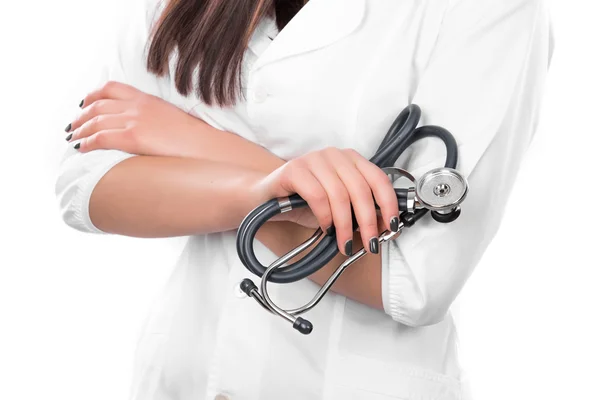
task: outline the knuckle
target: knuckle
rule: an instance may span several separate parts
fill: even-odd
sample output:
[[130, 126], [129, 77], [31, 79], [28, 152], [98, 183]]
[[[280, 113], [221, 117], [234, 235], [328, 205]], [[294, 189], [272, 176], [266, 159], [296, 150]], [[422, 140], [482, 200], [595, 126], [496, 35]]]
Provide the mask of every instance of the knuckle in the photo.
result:
[[292, 162], [287, 162], [280, 170], [279, 177], [283, 179], [285, 179], [291, 181], [296, 173], [296, 168]]
[[311, 166], [313, 161], [313, 159], [308, 156], [307, 157], [303, 157], [296, 160], [296, 162], [292, 164], [293, 168], [297, 171], [304, 170], [299, 174], [304, 177], [307, 172], [304, 171], [308, 171], [308, 174], [312, 174], [311, 170]]
[[350, 197], [347, 191], [343, 188], [337, 188], [331, 193], [332, 201], [336, 207], [347, 207], [350, 202]]
[[303, 162], [307, 169], [309, 169], [313, 168], [317, 166], [323, 165], [324, 155], [322, 152], [318, 151], [314, 152], [312, 152], [308, 154], [304, 158]]
[[336, 224], [335, 225], [337, 230], [341, 232], [350, 233], [352, 229], [352, 227], [351, 218], [344, 218], [340, 220], [336, 220]]
[[396, 198], [394, 188], [391, 186], [383, 186], [382, 183], [384, 182], [379, 182], [371, 181], [371, 185], [373, 193], [378, 201], [383, 201], [387, 203], [393, 202]]
[[94, 141], [93, 137], [85, 137], [87, 138], [82, 138], [80, 142], [79, 141], [80, 146], [80, 150], [88, 150], [93, 148], [94, 146]]
[[373, 193], [369, 184], [365, 180], [361, 178], [362, 179], [357, 179], [357, 181], [352, 189], [353, 194], [355, 197], [355, 199], [361, 199], [370, 200], [372, 197]]
[[97, 132], [101, 130], [101, 127], [104, 120], [104, 117], [100, 115], [96, 115], [89, 119], [89, 120], [85, 125], [84, 130], [89, 133], [87, 134], [92, 134]]
[[88, 117], [90, 117], [99, 113], [99, 104], [98, 106], [99, 101], [95, 101], [95, 102], [88, 106], [85, 111], [84, 113], [87, 114]]
[[283, 185], [287, 188], [292, 188], [296, 186], [296, 182], [302, 182], [294, 178], [297, 176], [297, 172], [298, 171], [293, 168], [284, 168], [279, 175], [279, 179], [282, 185]]
[[312, 151], [314, 152], [310, 152], [303, 156], [296, 159], [304, 165], [309, 165], [313, 162], [320, 157], [320, 153], [317, 151]]
[[295, 179], [296, 174], [293, 169], [289, 169], [282, 171], [278, 178], [279, 186], [287, 191], [299, 193], [301, 189], [299, 187], [299, 180]]
[[285, 173], [280, 174], [279, 179], [280, 185], [284, 187], [285, 188], [290, 188], [292, 187], [293, 181], [289, 172], [285, 171], [283, 172]]
[[140, 132], [136, 124], [123, 131], [123, 139], [129, 143], [133, 145], [139, 144], [138, 143], [140, 138], [139, 132]]
[[305, 161], [306, 155], [305, 157], [301, 157], [294, 159], [291, 160], [287, 162], [285, 168], [289, 171], [299, 168], [303, 168], [305, 165]]
[[319, 225], [323, 226], [327, 226], [331, 225], [332, 221], [331, 215], [326, 213], [324, 213], [324, 214], [317, 217], [317, 219], [319, 223]]
[[142, 116], [144, 112], [144, 106], [138, 103], [136, 103], [132, 106], [131, 106], [127, 113], [130, 118], [134, 120], [141, 119]]
[[360, 155], [355, 149], [351, 148], [344, 148], [342, 151], [345, 155], [355, 157]]
[[333, 146], [329, 146], [324, 149], [323, 150], [323, 154], [330, 155], [337, 153], [339, 153], [339, 149]]
[[101, 113], [103, 103], [102, 100], [97, 100], [89, 106], [87, 111], [88, 115], [93, 116], [100, 114], [100, 111]]
[[364, 230], [369, 232], [373, 231], [377, 231], [378, 227], [378, 224], [376, 218], [369, 218], [369, 219], [360, 223], [361, 230]]
[[329, 202], [327, 194], [322, 190], [318, 191], [314, 191], [310, 196], [312, 202], [319, 206], [325, 206], [325, 205], [329, 206]]
[[391, 189], [393, 189], [393, 185], [388, 176], [384, 171], [378, 168], [377, 169], [375, 175], [374, 173], [373, 179], [378, 187], [387, 187]]
[[92, 142], [95, 147], [102, 147], [106, 145], [106, 136], [104, 132], [99, 132], [89, 138], [89, 141]]
[[102, 90], [105, 91], [111, 91], [115, 89], [119, 86], [119, 83], [115, 81], [111, 80], [109, 80], [103, 85]]
[[89, 121], [89, 125], [92, 127], [97, 127], [101, 124], [102, 120], [102, 117], [99, 115], [94, 115]]

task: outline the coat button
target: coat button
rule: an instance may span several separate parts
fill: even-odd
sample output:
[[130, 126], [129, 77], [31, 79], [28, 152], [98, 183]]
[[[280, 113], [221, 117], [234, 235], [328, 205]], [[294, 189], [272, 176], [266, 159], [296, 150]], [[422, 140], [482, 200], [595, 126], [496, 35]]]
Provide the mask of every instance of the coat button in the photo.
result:
[[230, 399], [226, 396], [222, 394], [217, 394], [219, 395], [216, 395], [214, 400], [228, 400]]

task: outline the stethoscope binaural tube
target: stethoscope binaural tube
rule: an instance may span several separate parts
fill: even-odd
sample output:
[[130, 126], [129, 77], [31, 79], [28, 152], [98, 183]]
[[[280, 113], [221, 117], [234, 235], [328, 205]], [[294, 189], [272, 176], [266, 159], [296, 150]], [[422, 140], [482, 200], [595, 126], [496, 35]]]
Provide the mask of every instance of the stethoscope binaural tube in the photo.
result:
[[[458, 157], [458, 151], [456, 142], [452, 134], [443, 128], [435, 126], [425, 126], [417, 128], [421, 114], [420, 108], [413, 104], [405, 108], [397, 117], [391, 126], [375, 154], [369, 161], [382, 168], [393, 166], [400, 155], [411, 145], [415, 142], [426, 137], [437, 137], [444, 142], [446, 149], [446, 159], [445, 168], [456, 168]], [[254, 238], [261, 226], [274, 216], [287, 210], [306, 207], [308, 203], [297, 194], [288, 197], [289, 203], [283, 204], [277, 199], [271, 200], [259, 206], [249, 213], [242, 222], [237, 233], [237, 252], [240, 259], [247, 269], [257, 276], [262, 277], [267, 268], [257, 259], [253, 247]], [[269, 277], [269, 282], [280, 283], [292, 283], [310, 276], [332, 260], [339, 252], [334, 232], [325, 237], [302, 259], [278, 270]], [[401, 189], [396, 189], [401, 210], [406, 201], [406, 192]], [[424, 216], [428, 210], [417, 210], [411, 218], [411, 224]], [[358, 227], [354, 219], [354, 230]]]

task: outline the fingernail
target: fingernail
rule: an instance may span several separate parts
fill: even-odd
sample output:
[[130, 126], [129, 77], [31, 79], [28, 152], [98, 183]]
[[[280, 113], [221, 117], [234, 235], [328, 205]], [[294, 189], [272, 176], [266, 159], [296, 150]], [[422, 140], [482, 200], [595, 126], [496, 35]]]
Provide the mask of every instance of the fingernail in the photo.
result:
[[374, 254], [378, 254], [379, 252], [379, 241], [377, 237], [372, 237], [369, 242], [370, 252]]
[[74, 145], [74, 149], [79, 149], [80, 147], [80, 143], [78, 143]]
[[326, 231], [326, 235], [329, 236], [333, 235], [333, 234], [335, 231], [335, 229], [333, 225], [329, 227], [328, 227]]
[[352, 240], [349, 240], [345, 242], [345, 255], [347, 256], [351, 256], [352, 254]]
[[81, 100], [80, 104], [79, 105], [80, 109], [83, 105], [84, 103], [84, 100]]
[[393, 232], [398, 232], [399, 226], [399, 218], [395, 216], [391, 218], [390, 223], [390, 227]]
[[65, 127], [65, 132], [69, 132], [71, 129], [72, 125], [70, 122], [66, 128]]
[[66, 137], [66, 141], [70, 141], [73, 135], [74, 134], [70, 134]]

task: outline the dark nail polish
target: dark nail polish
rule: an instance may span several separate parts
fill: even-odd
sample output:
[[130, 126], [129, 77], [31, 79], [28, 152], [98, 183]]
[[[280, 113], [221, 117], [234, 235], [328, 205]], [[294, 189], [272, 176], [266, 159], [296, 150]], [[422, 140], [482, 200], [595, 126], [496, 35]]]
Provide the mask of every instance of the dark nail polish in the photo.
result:
[[73, 135], [74, 134], [70, 134], [66, 137], [66, 141], [70, 141]]
[[74, 145], [74, 149], [79, 149], [80, 147], [80, 143], [78, 143]]
[[65, 132], [70, 132], [71, 130], [72, 125], [70, 122], [66, 128], [65, 127]]
[[84, 100], [81, 100], [80, 104], [79, 105], [80, 109], [83, 105], [84, 103]]
[[391, 218], [390, 223], [390, 227], [393, 232], [398, 232], [399, 226], [399, 218], [395, 216]]
[[349, 240], [345, 242], [345, 249], [344, 249], [346, 257], [347, 256], [351, 256], [352, 254], [352, 240]]
[[334, 226], [333, 225], [329, 227], [328, 227], [325, 233], [326, 233], [327, 236], [330, 236], [334, 234], [335, 230]]
[[379, 252], [379, 241], [377, 237], [372, 237], [369, 242], [370, 252], [374, 254], [378, 254]]

